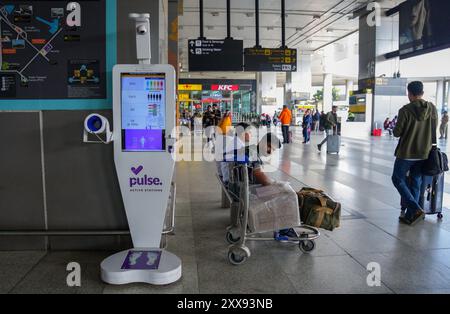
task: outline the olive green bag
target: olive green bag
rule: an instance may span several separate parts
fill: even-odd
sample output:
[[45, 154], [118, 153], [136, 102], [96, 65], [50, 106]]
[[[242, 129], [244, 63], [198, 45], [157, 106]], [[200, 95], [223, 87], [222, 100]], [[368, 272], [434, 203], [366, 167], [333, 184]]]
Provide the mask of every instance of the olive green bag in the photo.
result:
[[332, 231], [340, 226], [341, 208], [341, 204], [333, 200], [323, 192], [323, 191], [311, 188], [304, 188], [297, 193], [298, 197], [300, 214], [303, 224]]

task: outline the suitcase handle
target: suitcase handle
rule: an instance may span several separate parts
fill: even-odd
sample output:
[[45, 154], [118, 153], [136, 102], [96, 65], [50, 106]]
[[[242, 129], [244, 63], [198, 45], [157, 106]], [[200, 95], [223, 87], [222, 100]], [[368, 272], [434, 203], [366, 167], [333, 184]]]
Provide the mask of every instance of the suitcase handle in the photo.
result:
[[431, 190], [432, 192], [431, 185], [428, 185], [426, 190], [427, 192], [427, 196], [426, 198], [428, 202], [431, 200], [431, 194], [432, 196]]

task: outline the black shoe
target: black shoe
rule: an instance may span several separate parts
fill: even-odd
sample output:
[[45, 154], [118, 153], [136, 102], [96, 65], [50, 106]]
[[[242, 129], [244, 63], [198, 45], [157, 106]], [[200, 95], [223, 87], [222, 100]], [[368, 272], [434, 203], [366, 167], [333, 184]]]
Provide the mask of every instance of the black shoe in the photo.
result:
[[319, 151], [321, 151], [321, 146], [322, 148], [321, 144], [318, 144], [317, 146]]
[[410, 221], [410, 226], [412, 226], [423, 220], [425, 217], [425, 212], [421, 210], [419, 210]]
[[411, 221], [405, 217], [399, 217], [399, 222], [407, 225], [411, 225]]

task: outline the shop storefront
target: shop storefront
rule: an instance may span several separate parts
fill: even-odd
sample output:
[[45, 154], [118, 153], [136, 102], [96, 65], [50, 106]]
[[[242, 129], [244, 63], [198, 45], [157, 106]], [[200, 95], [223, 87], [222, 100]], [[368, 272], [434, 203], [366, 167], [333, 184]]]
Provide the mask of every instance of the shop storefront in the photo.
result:
[[215, 80], [181, 79], [178, 88], [179, 111], [181, 115], [184, 112], [191, 115], [197, 112], [202, 112], [206, 110], [208, 106], [216, 104], [222, 112], [228, 110], [232, 113], [233, 117], [244, 114], [257, 112], [256, 95], [256, 80]]

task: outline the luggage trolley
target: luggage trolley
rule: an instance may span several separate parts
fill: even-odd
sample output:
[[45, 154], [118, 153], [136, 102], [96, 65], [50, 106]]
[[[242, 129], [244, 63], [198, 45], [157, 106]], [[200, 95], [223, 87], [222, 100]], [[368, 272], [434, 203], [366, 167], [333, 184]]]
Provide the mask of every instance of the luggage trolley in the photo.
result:
[[[248, 223], [250, 191], [250, 187], [256, 187], [259, 185], [251, 185], [249, 178], [249, 170], [251, 170], [247, 163], [242, 163], [234, 162], [230, 170], [230, 183], [227, 187], [219, 177], [223, 192], [223, 197], [227, 198], [230, 205], [230, 215], [231, 225], [227, 228], [226, 240], [230, 245], [228, 253], [228, 259], [231, 264], [236, 265], [244, 264], [251, 255], [249, 248], [245, 245], [246, 241], [276, 241], [275, 237], [263, 237], [262, 233], [256, 232], [252, 233], [248, 228]], [[315, 248], [315, 240], [320, 237], [320, 231], [316, 228], [304, 225], [293, 226], [299, 234], [299, 238], [288, 238], [287, 243], [298, 243], [300, 250], [305, 253], [311, 253]], [[222, 203], [228, 203], [223, 201]]]

